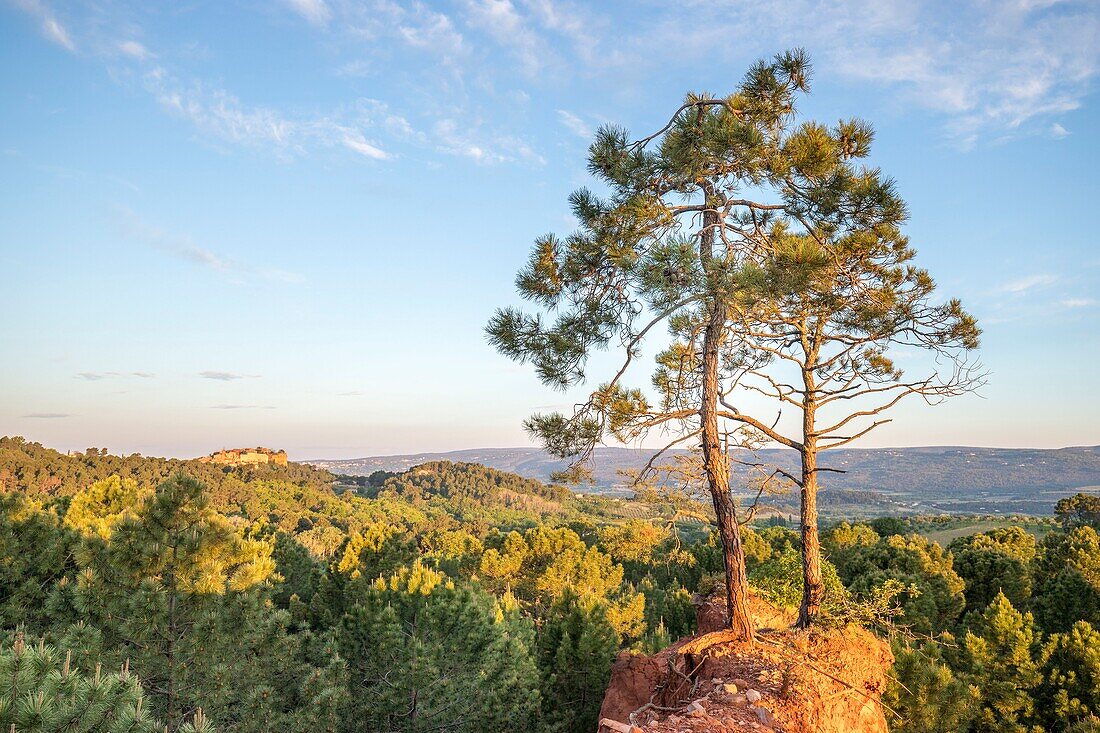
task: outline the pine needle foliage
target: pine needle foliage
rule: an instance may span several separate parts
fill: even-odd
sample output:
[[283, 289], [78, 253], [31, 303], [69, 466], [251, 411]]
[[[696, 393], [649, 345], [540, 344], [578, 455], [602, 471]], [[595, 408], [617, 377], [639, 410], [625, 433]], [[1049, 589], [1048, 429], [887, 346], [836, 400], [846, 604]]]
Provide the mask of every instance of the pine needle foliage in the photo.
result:
[[[144, 701], [142, 689], [137, 678], [124, 663], [117, 672], [106, 672], [97, 664], [92, 674], [84, 674], [74, 665], [71, 651], [63, 651], [41, 639], [29, 644], [19, 633], [11, 645], [0, 649], [0, 729], [17, 733], [161, 733], [165, 728], [152, 715]], [[198, 711], [179, 728], [179, 733], [215, 733], [202, 711]]]

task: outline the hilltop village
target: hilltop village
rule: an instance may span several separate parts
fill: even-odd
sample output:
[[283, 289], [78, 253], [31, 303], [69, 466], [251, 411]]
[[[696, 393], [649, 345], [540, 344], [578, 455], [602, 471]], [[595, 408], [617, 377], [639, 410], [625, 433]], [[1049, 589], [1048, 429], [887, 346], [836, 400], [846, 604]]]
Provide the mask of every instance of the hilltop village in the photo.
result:
[[279, 466], [288, 466], [287, 453], [283, 450], [275, 451], [271, 449], [262, 447], [248, 448], [224, 449], [198, 459], [201, 463], [210, 463], [218, 465], [238, 466], [257, 465], [264, 465], [269, 464]]

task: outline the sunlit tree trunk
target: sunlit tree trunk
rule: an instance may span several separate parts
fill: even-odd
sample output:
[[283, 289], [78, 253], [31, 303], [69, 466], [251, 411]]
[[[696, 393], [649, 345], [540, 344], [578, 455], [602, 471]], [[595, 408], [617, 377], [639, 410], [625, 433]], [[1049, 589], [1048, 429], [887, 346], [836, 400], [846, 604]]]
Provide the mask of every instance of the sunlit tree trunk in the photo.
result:
[[[726, 625], [740, 639], [752, 641], [754, 633], [746, 597], [747, 577], [740, 531], [730, 490], [729, 461], [719, 433], [718, 422], [719, 384], [719, 353], [727, 323], [727, 309], [720, 296], [715, 296], [711, 308], [710, 319], [704, 333], [702, 361], [702, 391], [700, 407], [700, 420], [703, 464], [714, 509], [723, 553], [727, 613]], [[716, 216], [709, 211], [705, 214], [700, 254], [705, 268], [711, 258], [710, 245]]]

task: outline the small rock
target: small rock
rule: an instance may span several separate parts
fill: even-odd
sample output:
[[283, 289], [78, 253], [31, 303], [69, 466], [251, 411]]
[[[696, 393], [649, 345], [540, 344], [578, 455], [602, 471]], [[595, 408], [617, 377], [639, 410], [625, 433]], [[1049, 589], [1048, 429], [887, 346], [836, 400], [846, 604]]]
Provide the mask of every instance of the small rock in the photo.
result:
[[760, 701], [762, 697], [761, 693], [754, 689], [748, 689], [745, 693], [745, 697], [750, 703], [754, 704]]
[[738, 678], [731, 681], [739, 690], [743, 690], [752, 686], [748, 681]]
[[737, 705], [745, 705], [749, 703], [745, 695], [738, 694], [732, 697], [731, 702]]
[[602, 729], [606, 729], [612, 731], [615, 733], [633, 733], [634, 727], [628, 724], [622, 723], [609, 718], [604, 718], [599, 721], [599, 727]]
[[712, 682], [713, 685], [717, 686], [721, 684], [722, 680], [719, 678], [712, 678], [711, 682]]
[[770, 728], [775, 728], [775, 720], [773, 715], [767, 708], [761, 707], [755, 707], [754, 710], [760, 722], [764, 725]]
[[726, 693], [734, 695], [738, 694], [739, 690], [738, 685], [731, 683], [727, 683], [722, 686], [722, 688]]
[[705, 710], [706, 698], [699, 698], [691, 703], [689, 706], [689, 709], [695, 708], [693, 709]]

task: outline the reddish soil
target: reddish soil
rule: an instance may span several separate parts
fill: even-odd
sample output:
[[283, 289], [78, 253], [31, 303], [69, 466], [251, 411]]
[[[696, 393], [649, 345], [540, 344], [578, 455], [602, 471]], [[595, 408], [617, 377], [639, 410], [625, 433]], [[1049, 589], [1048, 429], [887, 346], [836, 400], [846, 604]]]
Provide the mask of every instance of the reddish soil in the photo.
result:
[[888, 645], [864, 630], [852, 627], [838, 630], [789, 631], [790, 616], [755, 598], [751, 607], [760, 630], [756, 644], [738, 642], [720, 628], [725, 608], [711, 600], [698, 604], [700, 635], [684, 639], [653, 656], [622, 654], [616, 659], [601, 712], [601, 733], [655, 733], [781, 731], [788, 733], [888, 733], [887, 723], [879, 701], [886, 684], [886, 674], [893, 661]]

